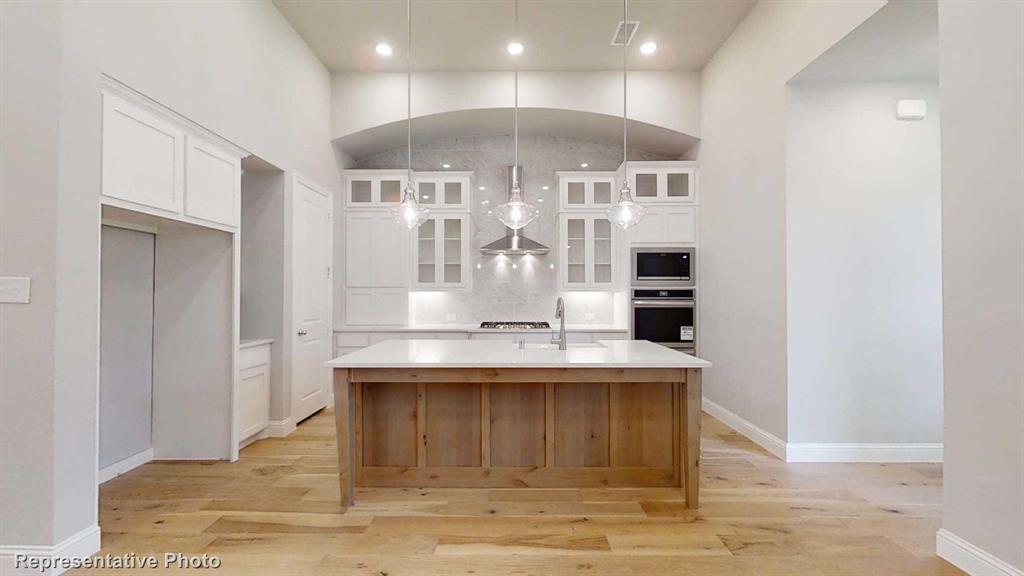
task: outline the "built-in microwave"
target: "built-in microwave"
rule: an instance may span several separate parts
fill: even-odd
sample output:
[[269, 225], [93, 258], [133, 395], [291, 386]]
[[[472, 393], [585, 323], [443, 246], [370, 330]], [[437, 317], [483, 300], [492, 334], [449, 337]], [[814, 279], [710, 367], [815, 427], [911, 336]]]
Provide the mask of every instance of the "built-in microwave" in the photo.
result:
[[695, 248], [636, 247], [631, 249], [631, 258], [632, 286], [654, 286], [691, 287], [695, 285]]

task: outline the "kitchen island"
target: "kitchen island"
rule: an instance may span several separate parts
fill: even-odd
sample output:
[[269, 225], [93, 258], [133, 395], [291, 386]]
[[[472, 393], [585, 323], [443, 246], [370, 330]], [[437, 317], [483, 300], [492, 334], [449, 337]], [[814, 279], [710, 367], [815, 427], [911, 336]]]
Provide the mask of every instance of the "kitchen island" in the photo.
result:
[[391, 340], [342, 356], [327, 363], [333, 369], [341, 499], [344, 505], [352, 504], [356, 487], [628, 487], [681, 486], [689, 508], [698, 507], [701, 395], [701, 370], [710, 367], [709, 362], [645, 341], [605, 341], [561, 350], [547, 346], [521, 346], [505, 341], [426, 340]]

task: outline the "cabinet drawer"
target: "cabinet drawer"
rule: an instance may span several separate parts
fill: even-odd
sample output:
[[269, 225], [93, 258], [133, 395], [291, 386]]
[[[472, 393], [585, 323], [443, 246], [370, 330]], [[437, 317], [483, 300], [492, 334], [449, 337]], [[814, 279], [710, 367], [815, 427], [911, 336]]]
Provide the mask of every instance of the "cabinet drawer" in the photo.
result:
[[240, 370], [244, 370], [250, 368], [258, 366], [267, 365], [270, 363], [270, 351], [271, 344], [266, 344], [244, 348], [239, 350], [238, 366]]

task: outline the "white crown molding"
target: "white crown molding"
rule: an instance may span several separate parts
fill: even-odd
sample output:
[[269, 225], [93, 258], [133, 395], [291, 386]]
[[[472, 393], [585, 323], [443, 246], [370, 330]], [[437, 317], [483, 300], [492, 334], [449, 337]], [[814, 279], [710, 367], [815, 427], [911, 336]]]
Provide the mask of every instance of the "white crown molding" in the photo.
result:
[[782, 460], [786, 460], [786, 442], [774, 435], [710, 400], [705, 396], [702, 400], [703, 410], [723, 423], [741, 434]]
[[784, 461], [807, 463], [817, 462], [826, 463], [906, 463], [943, 462], [943, 444], [939, 443], [799, 443], [787, 442], [712, 401], [705, 397], [702, 402], [704, 411]]
[[1024, 576], [1024, 570], [1019, 569], [1000, 559], [949, 531], [943, 528], [936, 532], [936, 551], [937, 555], [972, 576]]
[[154, 451], [152, 447], [141, 452], [110, 465], [99, 470], [98, 475], [98, 484], [101, 484], [129, 471], [153, 460], [154, 458]]
[[786, 462], [879, 463], [931, 463], [943, 461], [943, 443], [793, 443], [787, 443], [786, 454]]
[[101, 534], [98, 524], [86, 528], [53, 546], [31, 545], [22, 546], [14, 545], [0, 545], [0, 575], [10, 576], [25, 574], [57, 576], [66, 570], [57, 568], [46, 571], [32, 570], [26, 568], [16, 569], [16, 558], [21, 555], [39, 558], [83, 558], [91, 556], [100, 550], [101, 544]]

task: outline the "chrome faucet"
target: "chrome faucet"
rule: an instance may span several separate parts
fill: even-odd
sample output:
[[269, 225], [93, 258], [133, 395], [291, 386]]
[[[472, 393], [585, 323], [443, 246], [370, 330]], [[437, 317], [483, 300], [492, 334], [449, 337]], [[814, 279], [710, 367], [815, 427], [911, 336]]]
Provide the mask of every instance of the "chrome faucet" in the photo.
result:
[[557, 339], [553, 338], [551, 341], [552, 344], [557, 344], [559, 350], [566, 350], [565, 311], [563, 297], [558, 297], [556, 304], [555, 318], [560, 320], [559, 335]]

